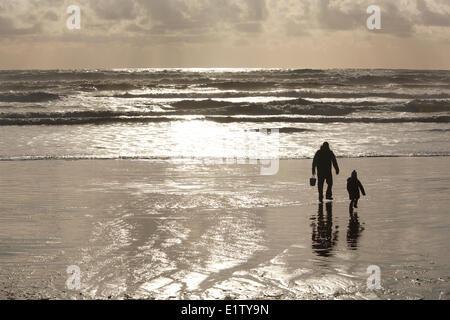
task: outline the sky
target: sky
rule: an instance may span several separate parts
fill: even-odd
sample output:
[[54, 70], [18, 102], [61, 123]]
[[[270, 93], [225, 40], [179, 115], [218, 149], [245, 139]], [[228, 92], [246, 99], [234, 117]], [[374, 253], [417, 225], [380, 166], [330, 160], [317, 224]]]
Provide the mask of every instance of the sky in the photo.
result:
[[[130, 68], [239, 67], [270, 68], [395, 68], [418, 69], [450, 69], [450, 0], [91, 0], [0, 0], [0, 69], [65, 69], [88, 68]], [[366, 10], [372, 4], [381, 8], [381, 29], [369, 30], [366, 21], [371, 15]], [[69, 29], [66, 22], [71, 16], [66, 10], [71, 4], [80, 7], [80, 29]]]

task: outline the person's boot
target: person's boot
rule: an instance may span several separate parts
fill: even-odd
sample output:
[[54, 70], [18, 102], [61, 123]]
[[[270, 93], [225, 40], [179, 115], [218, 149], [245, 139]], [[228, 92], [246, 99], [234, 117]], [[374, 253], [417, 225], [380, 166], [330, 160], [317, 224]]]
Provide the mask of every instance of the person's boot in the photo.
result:
[[329, 200], [333, 200], [333, 197], [331, 196], [326, 196], [326, 199]]

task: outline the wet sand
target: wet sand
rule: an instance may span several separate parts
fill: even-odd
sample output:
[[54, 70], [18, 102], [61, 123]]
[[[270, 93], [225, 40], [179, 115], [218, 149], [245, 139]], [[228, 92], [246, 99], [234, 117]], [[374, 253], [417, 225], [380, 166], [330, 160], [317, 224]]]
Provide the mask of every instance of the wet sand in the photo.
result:
[[[272, 176], [260, 176], [260, 166], [244, 164], [210, 164], [200, 161], [134, 161], [130, 160], [30, 161], [0, 161], [0, 299], [303, 299], [450, 299], [450, 221], [449, 172], [450, 158], [381, 158], [339, 159], [342, 174], [335, 178], [335, 201], [319, 205], [316, 189], [309, 186], [311, 160], [281, 160], [279, 174]], [[355, 168], [369, 196], [362, 198], [355, 215], [350, 215], [345, 187], [346, 179]], [[71, 290], [66, 286], [67, 268], [72, 264], [81, 269], [81, 290]], [[380, 266], [382, 290], [367, 289], [367, 268], [371, 265]]]

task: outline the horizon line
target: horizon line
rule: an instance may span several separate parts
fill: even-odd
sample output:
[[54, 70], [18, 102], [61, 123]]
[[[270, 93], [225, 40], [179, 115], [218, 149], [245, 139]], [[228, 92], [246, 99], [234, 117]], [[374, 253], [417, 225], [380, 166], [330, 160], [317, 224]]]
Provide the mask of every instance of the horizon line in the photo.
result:
[[20, 69], [14, 68], [0, 68], [0, 72], [9, 71], [80, 71], [105, 70], [109, 71], [132, 70], [178, 70], [182, 69], [189, 70], [237, 70], [241, 69], [242, 70], [388, 70], [411, 71], [450, 71], [450, 69], [428, 68], [399, 68], [377, 67], [373, 68], [361, 67], [346, 67], [324, 68], [287, 67], [108, 67], [102, 67], [98, 68], [93, 67], [89, 68], [18, 68]]

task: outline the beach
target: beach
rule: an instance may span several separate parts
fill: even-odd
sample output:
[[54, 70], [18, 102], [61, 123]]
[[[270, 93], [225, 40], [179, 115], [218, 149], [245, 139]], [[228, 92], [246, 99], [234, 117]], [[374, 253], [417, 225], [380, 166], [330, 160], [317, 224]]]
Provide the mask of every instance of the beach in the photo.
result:
[[[450, 238], [449, 157], [376, 157], [372, 158], [338, 158], [342, 173], [334, 178], [334, 201], [319, 205], [317, 198], [317, 189], [309, 186], [311, 159], [281, 160], [277, 175], [260, 176], [260, 165], [211, 163], [205, 160], [40, 160], [0, 161], [0, 299], [340, 299], [450, 299]], [[362, 198], [354, 215], [350, 216], [346, 180], [355, 168], [368, 196]], [[378, 266], [381, 271], [381, 289], [368, 289], [368, 266]], [[79, 289], [70, 289], [66, 283], [68, 266], [78, 266], [81, 276]]]
[[[450, 0], [367, 1], [329, 0], [274, 1], [258, 0], [232, 1], [162, 0], [103, 1], [0, 1], [0, 270], [0, 300], [145, 300], [144, 307], [152, 315], [162, 313], [166, 318], [263, 317], [277, 319], [282, 312], [303, 315], [310, 300], [450, 300]], [[335, 314], [334, 307], [352, 308], [339, 304], [325, 310]], [[325, 311], [313, 302], [314, 311]]]

